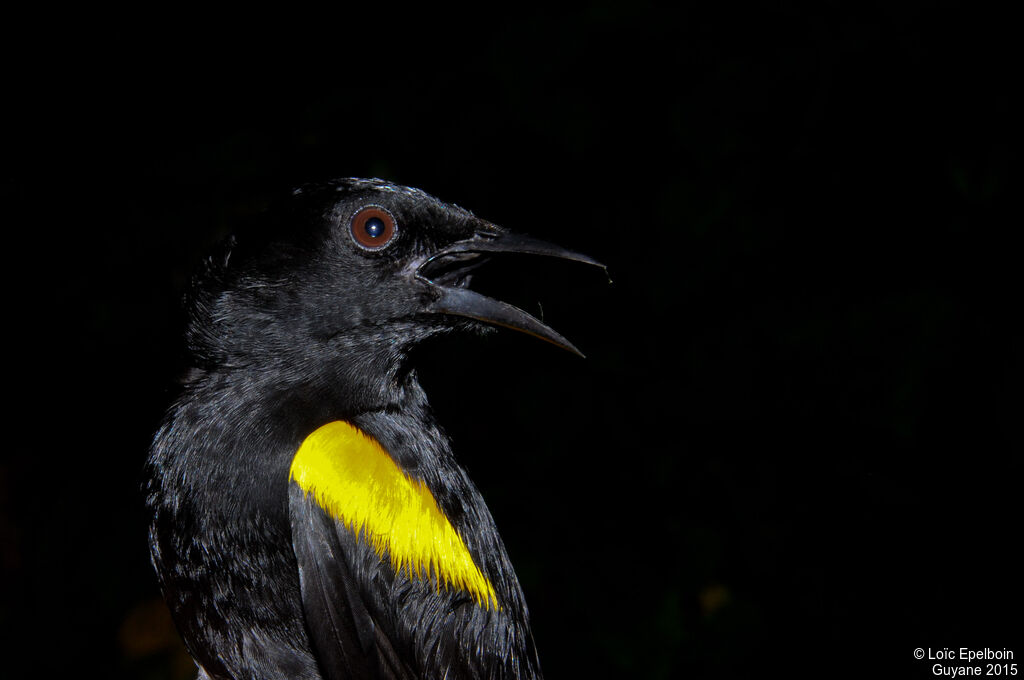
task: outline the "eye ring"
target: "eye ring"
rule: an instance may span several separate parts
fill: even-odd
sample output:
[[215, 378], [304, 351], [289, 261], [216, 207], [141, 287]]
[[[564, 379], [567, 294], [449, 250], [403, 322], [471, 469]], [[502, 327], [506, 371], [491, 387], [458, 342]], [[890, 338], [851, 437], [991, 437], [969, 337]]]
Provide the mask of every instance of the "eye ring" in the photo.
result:
[[397, 223], [393, 215], [381, 206], [372, 205], [361, 208], [352, 216], [350, 223], [350, 234], [357, 245], [364, 249], [374, 251], [383, 249], [391, 243], [397, 234]]

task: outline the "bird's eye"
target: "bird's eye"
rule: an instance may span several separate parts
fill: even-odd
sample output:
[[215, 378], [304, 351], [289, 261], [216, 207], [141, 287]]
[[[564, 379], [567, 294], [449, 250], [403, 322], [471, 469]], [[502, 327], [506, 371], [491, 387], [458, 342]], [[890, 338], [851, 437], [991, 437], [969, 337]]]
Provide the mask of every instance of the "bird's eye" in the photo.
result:
[[351, 234], [356, 243], [363, 248], [371, 250], [379, 250], [388, 245], [394, 238], [397, 232], [397, 225], [393, 216], [386, 210], [378, 206], [369, 206], [358, 211], [351, 220]]

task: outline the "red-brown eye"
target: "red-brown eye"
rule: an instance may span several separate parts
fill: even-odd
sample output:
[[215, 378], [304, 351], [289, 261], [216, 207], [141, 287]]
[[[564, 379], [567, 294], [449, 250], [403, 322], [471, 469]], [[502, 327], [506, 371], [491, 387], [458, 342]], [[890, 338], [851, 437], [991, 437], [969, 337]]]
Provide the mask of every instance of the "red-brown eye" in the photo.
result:
[[397, 227], [394, 217], [386, 210], [378, 206], [369, 206], [358, 211], [351, 220], [351, 233], [353, 238], [359, 246], [371, 250], [378, 250], [388, 245], [394, 238], [397, 232]]

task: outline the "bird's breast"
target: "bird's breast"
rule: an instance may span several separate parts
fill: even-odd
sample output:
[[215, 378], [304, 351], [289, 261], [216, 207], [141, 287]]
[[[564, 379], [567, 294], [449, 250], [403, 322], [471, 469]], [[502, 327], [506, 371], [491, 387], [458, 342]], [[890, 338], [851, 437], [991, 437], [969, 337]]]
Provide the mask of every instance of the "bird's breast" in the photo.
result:
[[389, 560], [393, 569], [411, 579], [434, 581], [438, 588], [456, 588], [468, 593], [484, 608], [499, 607], [494, 587], [475, 562], [463, 539], [439, 506], [427, 485], [407, 474], [378, 441], [348, 422], [338, 420], [321, 426], [303, 441], [291, 463], [289, 477], [329, 515], [371, 546], [382, 560]]

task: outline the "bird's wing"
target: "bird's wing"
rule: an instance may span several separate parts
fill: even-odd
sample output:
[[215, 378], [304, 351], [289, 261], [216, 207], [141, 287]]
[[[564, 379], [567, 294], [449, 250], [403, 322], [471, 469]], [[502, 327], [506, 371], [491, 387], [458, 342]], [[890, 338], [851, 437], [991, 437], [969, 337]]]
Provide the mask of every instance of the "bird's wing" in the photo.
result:
[[365, 605], [346, 556], [338, 523], [326, 514], [318, 504], [296, 484], [291, 483], [289, 505], [293, 545], [298, 564], [302, 601], [309, 633], [325, 680], [413, 680], [416, 676], [398, 657], [387, 635], [382, 631]]

